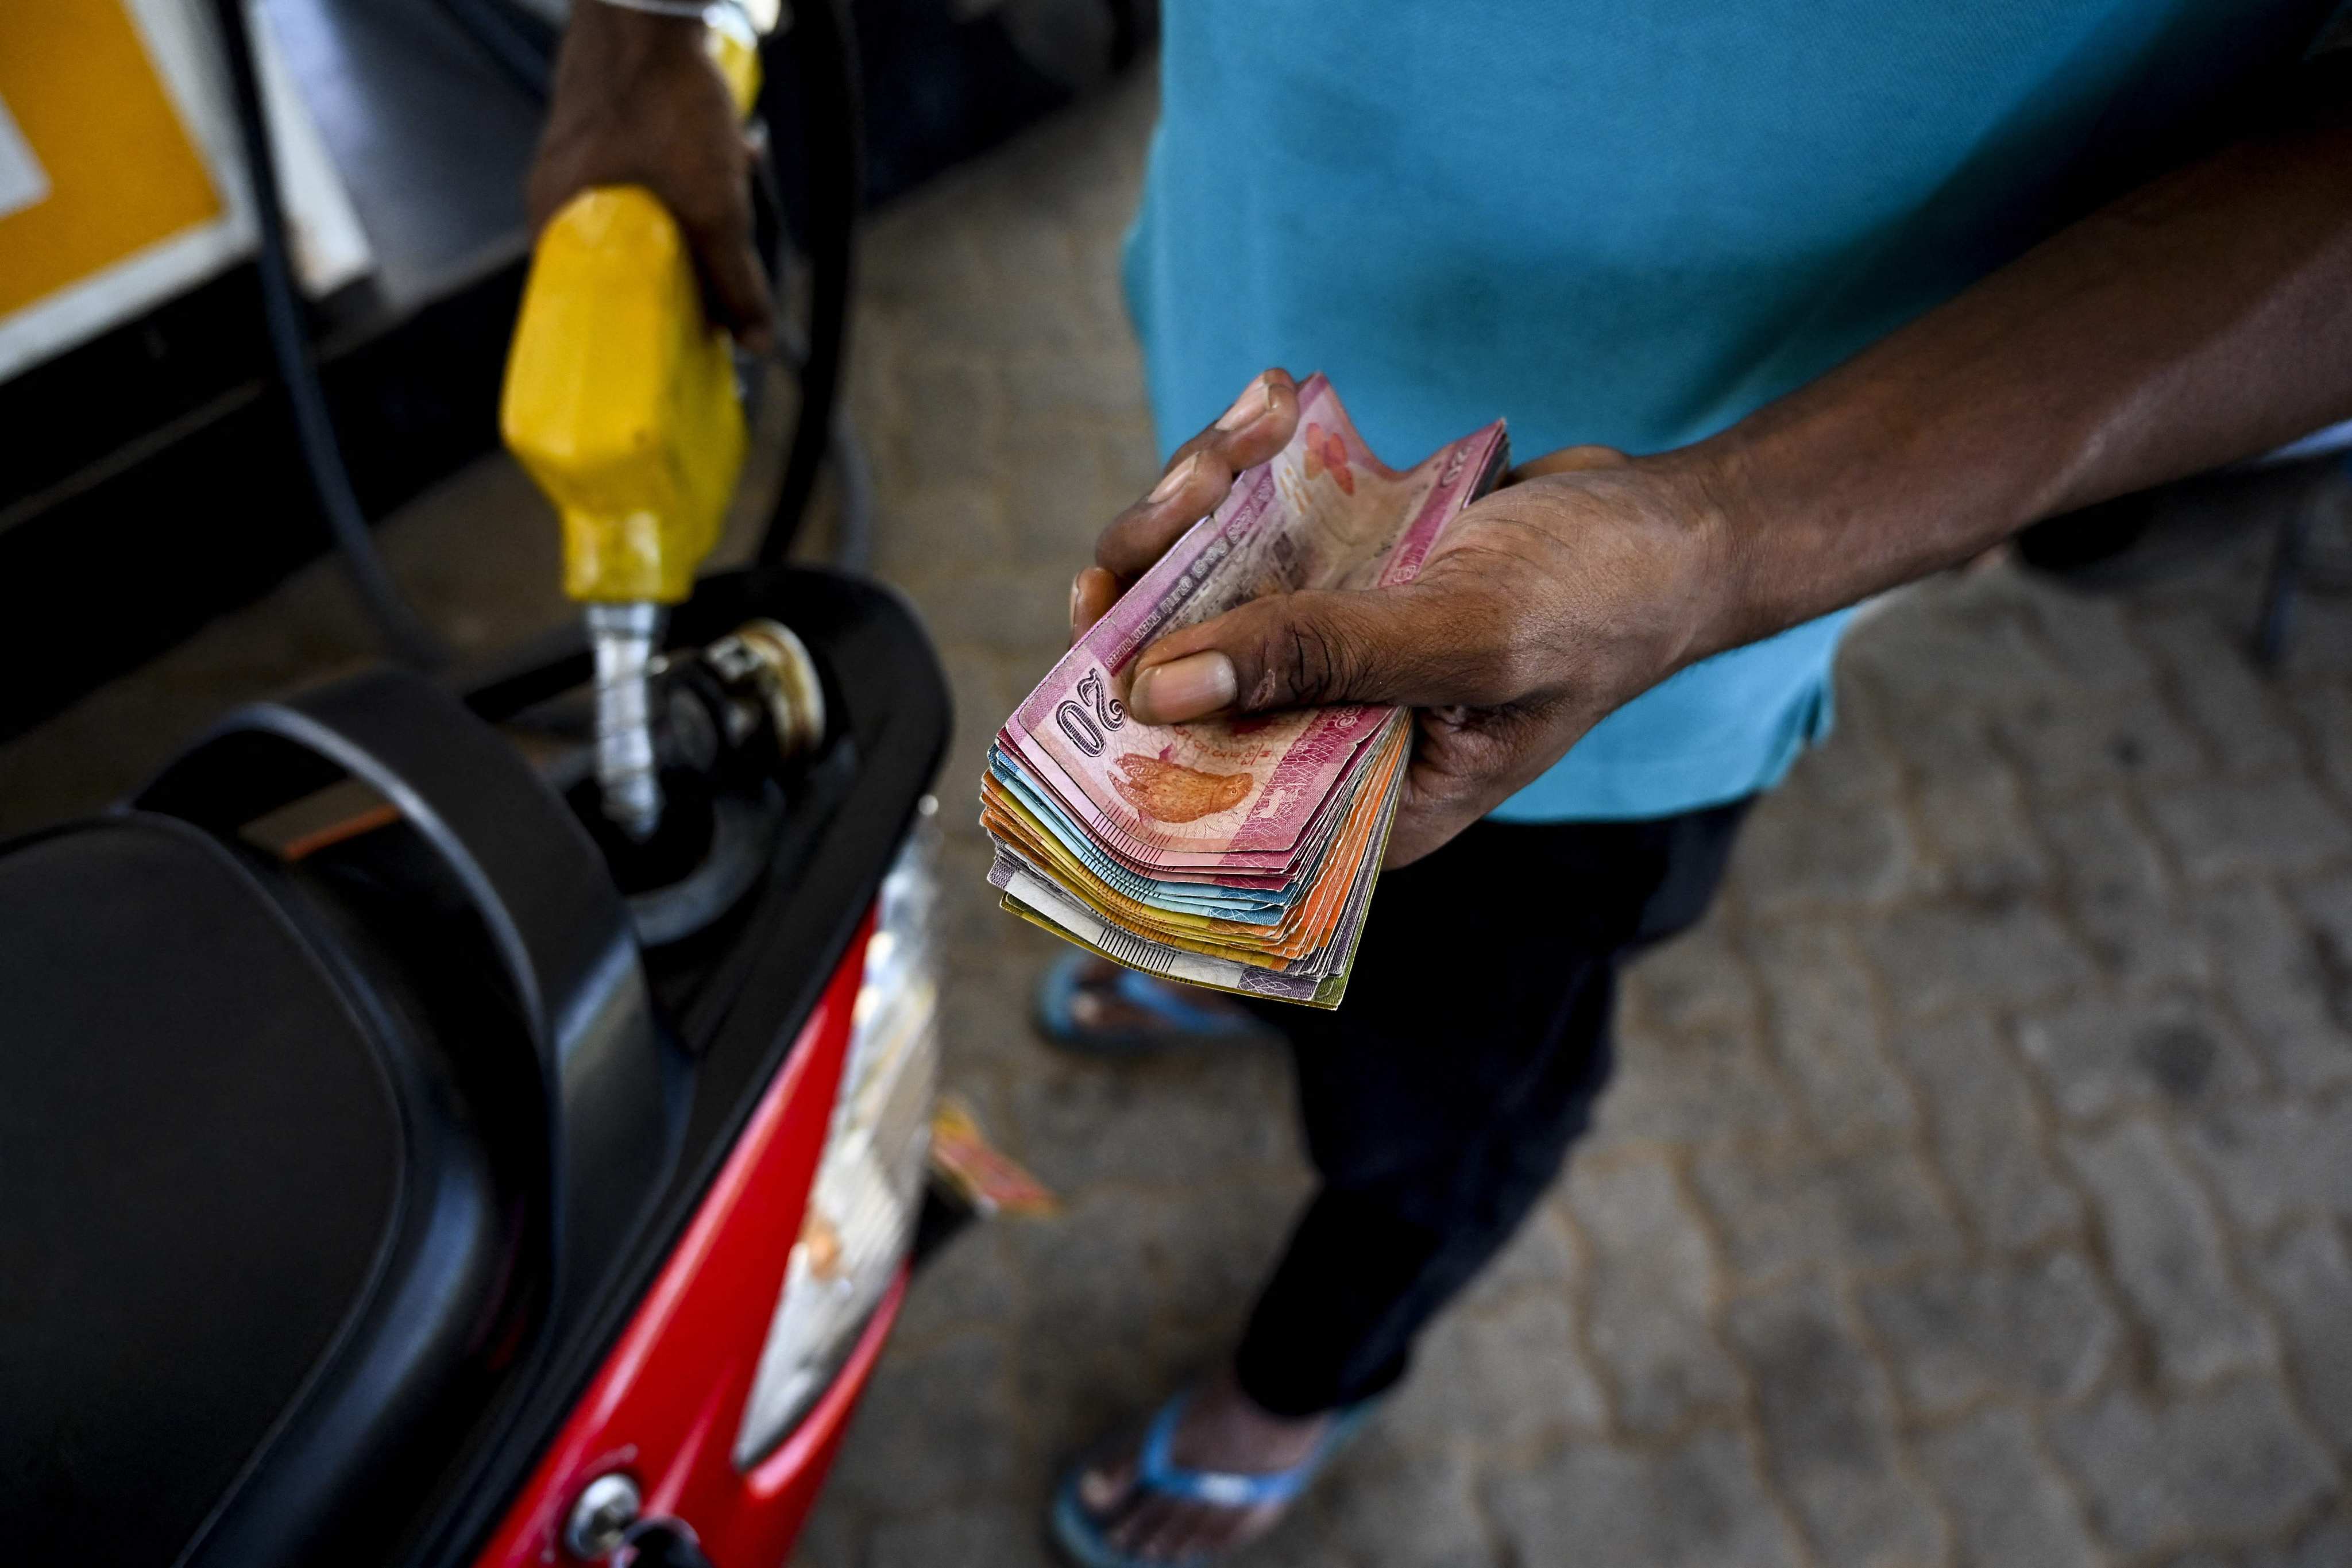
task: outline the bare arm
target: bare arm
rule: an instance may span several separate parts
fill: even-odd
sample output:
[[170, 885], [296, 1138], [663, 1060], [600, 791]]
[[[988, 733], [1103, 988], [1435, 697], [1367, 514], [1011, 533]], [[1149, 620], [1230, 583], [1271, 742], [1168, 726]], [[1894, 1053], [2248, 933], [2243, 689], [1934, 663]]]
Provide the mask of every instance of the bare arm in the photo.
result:
[[[1683, 667], [1958, 562], [2037, 519], [2261, 452], [2352, 414], [2352, 116], [2339, 90], [2299, 125], [2235, 144], [2095, 213], [1811, 384], [1701, 444], [1642, 458], [1587, 447], [1539, 458], [1455, 522], [1412, 585], [1358, 594], [1304, 594], [1262, 600], [1163, 639], [1139, 658], [1129, 706], [1151, 722], [1333, 701], [1398, 702], [1422, 710], [1420, 740], [1389, 858], [1398, 864], [1431, 850], [1543, 772], [1602, 716]], [[1224, 420], [1178, 451], [1166, 489], [1115, 519], [1073, 590], [1073, 622], [1081, 628], [1227, 488], [1235, 471], [1280, 447], [1297, 415], [1286, 375], [1269, 371]]]
[[2320, 127], [2239, 144], [2098, 211], [1843, 367], [1717, 437], [1662, 461], [1702, 467], [1724, 498], [1732, 596], [1697, 651], [1738, 645], [1962, 559], [2036, 520], [2252, 456], [2352, 415], [2352, 128]]

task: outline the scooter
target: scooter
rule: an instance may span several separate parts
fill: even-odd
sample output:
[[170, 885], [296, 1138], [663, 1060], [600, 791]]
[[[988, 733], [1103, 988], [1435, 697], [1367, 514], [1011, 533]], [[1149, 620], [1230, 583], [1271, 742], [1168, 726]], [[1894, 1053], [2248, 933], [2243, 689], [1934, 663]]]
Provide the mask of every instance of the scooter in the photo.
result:
[[[226, 1567], [634, 1563], [640, 1568], [765, 1568], [789, 1552], [895, 1318], [926, 1226], [924, 1150], [938, 1056], [929, 784], [948, 732], [947, 687], [919, 626], [889, 592], [856, 577], [780, 564], [692, 580], [734, 472], [713, 469], [708, 437], [741, 450], [734, 387], [659, 205], [625, 191], [583, 198], [653, 248], [615, 271], [644, 306], [633, 369], [565, 341], [562, 284], [611, 261], [611, 223], [557, 224], [536, 265], [507, 385], [507, 435], [566, 511], [568, 577], [584, 624], [460, 681], [386, 667], [228, 715], [114, 810], [0, 846], [0, 1530], [26, 1561]], [[584, 373], [596, 408], [699, 409], [691, 433], [607, 417], [605, 429], [698, 463], [687, 504], [618, 489], [547, 377]]]
[[[936, 1055], [928, 785], [948, 722], [941, 676], [914, 621], [885, 591], [824, 573], [711, 578], [680, 608], [663, 696], [709, 720], [707, 769], [682, 755], [665, 770], [675, 800], [708, 794], [706, 879], [630, 898], [556, 780], [583, 771], [583, 746], [550, 747], [544, 721], [591, 674], [584, 647], [521, 666], [460, 694], [386, 668], [231, 715], [118, 810], [0, 848], [0, 1514], [27, 1561], [99, 1564], [781, 1563], [896, 1315], [923, 1197], [923, 1145]], [[823, 737], [788, 752], [790, 709], [735, 627], [793, 626], [822, 681]]]

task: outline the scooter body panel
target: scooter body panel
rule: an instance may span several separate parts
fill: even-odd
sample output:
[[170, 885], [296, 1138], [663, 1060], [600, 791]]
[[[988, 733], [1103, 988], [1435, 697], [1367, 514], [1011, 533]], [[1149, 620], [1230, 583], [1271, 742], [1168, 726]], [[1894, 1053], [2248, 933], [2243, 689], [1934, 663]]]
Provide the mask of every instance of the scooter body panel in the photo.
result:
[[738, 1471], [730, 1456], [825, 1138], [861, 973], [866, 933], [862, 930], [659, 1279], [477, 1566], [515, 1568], [574, 1561], [562, 1544], [566, 1518], [587, 1485], [604, 1475], [624, 1474], [638, 1487], [646, 1516], [685, 1519], [714, 1563], [781, 1563], [815, 1496], [847, 1418], [896, 1313], [904, 1281], [893, 1289], [826, 1394], [780, 1448], [748, 1472]]

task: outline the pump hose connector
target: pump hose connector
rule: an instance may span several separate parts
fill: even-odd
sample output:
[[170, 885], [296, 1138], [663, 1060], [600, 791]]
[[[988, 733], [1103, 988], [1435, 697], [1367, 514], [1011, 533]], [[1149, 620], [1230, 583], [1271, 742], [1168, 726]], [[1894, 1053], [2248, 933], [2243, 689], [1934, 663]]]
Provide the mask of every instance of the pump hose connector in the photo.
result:
[[586, 620], [594, 656], [596, 706], [596, 769], [604, 815], [632, 840], [642, 843], [652, 837], [661, 821], [663, 805], [652, 719], [651, 667], [664, 628], [664, 607], [653, 601], [591, 604], [586, 606]]

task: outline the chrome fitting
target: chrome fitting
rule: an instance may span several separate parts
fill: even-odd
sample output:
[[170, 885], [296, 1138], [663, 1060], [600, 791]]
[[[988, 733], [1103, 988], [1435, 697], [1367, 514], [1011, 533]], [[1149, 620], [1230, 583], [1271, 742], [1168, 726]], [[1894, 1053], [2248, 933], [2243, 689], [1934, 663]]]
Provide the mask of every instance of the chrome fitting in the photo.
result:
[[586, 621], [595, 661], [596, 720], [596, 767], [604, 815], [634, 841], [649, 839], [661, 821], [663, 806], [652, 721], [651, 670], [666, 617], [662, 606], [653, 602], [594, 603], [586, 606]]
[[772, 619], [756, 617], [704, 648], [704, 662], [732, 690], [753, 696], [768, 718], [781, 761], [814, 752], [823, 745], [828, 727], [822, 679], [805, 645], [788, 627]]
[[562, 1529], [562, 1545], [571, 1555], [587, 1563], [605, 1560], [623, 1544], [627, 1532], [639, 1520], [643, 1504], [641, 1490], [634, 1479], [621, 1471], [609, 1471], [590, 1480], [576, 1495]]

